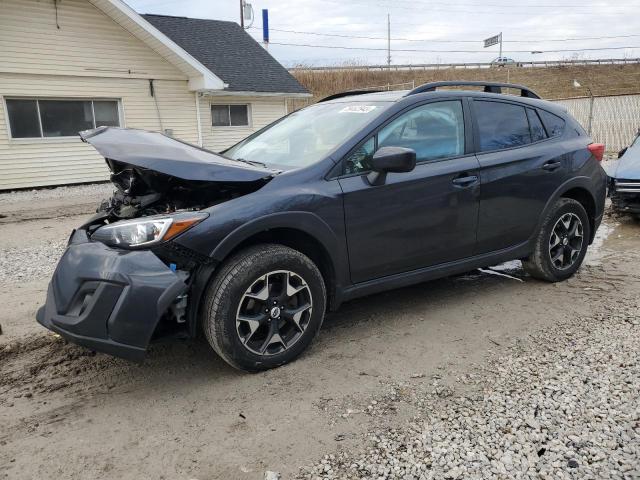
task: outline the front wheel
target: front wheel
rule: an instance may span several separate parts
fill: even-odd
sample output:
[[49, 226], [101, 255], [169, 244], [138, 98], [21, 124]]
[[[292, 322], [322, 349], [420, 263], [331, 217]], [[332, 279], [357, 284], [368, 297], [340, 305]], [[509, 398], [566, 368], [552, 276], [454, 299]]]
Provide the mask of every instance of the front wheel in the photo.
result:
[[532, 277], [551, 282], [562, 281], [572, 276], [581, 265], [586, 254], [591, 233], [588, 216], [584, 208], [578, 201], [568, 198], [561, 198], [556, 203], [546, 217], [537, 235], [534, 251], [523, 263], [524, 268]]
[[282, 245], [266, 244], [251, 247], [238, 253], [225, 262], [209, 286], [205, 296], [202, 323], [205, 334], [212, 348], [227, 362], [235, 368], [248, 371], [258, 371], [276, 367], [293, 360], [305, 350], [319, 330], [324, 316], [326, 303], [326, 291], [323, 278], [316, 265], [307, 257], [298, 251]]

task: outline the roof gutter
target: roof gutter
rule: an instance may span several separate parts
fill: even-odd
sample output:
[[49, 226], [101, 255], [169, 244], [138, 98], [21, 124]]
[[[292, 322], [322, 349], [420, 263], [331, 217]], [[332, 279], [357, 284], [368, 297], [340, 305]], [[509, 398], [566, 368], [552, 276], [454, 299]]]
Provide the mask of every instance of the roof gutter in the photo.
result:
[[288, 92], [263, 92], [241, 91], [217, 90], [211, 90], [207, 89], [199, 92], [204, 96], [241, 96], [245, 97], [249, 96], [256, 97], [273, 97], [302, 98], [310, 98], [314, 95], [310, 93]]

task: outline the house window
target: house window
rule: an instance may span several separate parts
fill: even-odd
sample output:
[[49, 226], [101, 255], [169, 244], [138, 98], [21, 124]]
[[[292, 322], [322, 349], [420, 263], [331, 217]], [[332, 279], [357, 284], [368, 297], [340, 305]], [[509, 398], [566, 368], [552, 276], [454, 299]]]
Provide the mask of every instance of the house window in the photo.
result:
[[240, 105], [211, 105], [212, 126], [249, 126], [249, 105], [244, 104]]
[[42, 138], [75, 136], [80, 131], [102, 126], [119, 126], [119, 110], [117, 101], [109, 100], [54, 100], [32, 99], [7, 99], [6, 104], [11, 134], [11, 138]]

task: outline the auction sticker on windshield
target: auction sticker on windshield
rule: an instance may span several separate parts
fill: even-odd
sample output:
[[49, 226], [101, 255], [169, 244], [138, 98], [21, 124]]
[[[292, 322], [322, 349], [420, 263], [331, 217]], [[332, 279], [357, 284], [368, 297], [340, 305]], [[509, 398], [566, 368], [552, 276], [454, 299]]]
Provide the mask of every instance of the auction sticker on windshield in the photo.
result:
[[376, 109], [376, 106], [366, 105], [351, 105], [345, 107], [338, 112], [341, 113], [368, 113]]

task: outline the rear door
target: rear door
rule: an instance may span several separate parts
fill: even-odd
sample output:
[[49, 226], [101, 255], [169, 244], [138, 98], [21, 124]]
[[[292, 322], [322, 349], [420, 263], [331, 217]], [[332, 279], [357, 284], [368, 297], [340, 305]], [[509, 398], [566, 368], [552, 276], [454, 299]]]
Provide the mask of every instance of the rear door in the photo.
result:
[[[476, 254], [480, 254], [499, 250], [523, 243], [532, 235], [547, 201], [568, 175], [570, 164], [570, 155], [565, 155], [560, 139], [564, 121], [555, 115], [520, 103], [506, 100], [489, 100], [474, 98], [473, 105], [476, 143], [478, 151], [477, 156], [480, 166], [481, 193]], [[540, 117], [550, 115], [546, 129]]]
[[[454, 100], [445, 100], [427, 103], [400, 114], [344, 158], [344, 175], [338, 180], [343, 191], [345, 220], [352, 282], [356, 283], [471, 256], [475, 246], [479, 198], [478, 162], [471, 148], [471, 125], [468, 104], [458, 97]], [[397, 146], [415, 149], [418, 164], [413, 171], [404, 173], [389, 173], [383, 185], [371, 186], [366, 178], [373, 153], [382, 146]]]

